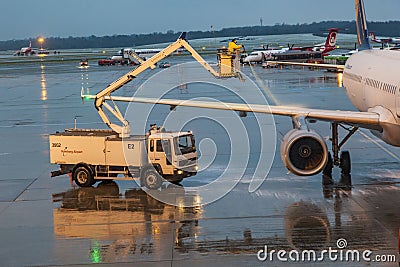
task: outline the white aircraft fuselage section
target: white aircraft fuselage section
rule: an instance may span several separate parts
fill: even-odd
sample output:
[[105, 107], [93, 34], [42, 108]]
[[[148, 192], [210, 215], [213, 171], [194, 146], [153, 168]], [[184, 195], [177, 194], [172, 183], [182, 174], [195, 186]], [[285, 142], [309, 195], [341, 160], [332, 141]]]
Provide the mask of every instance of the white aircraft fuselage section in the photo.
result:
[[400, 52], [387, 50], [363, 50], [351, 56], [346, 63], [343, 81], [344, 87], [349, 98], [353, 104], [359, 111], [370, 112], [374, 112], [379, 114], [383, 132], [372, 131], [373, 133], [388, 143], [395, 146], [400, 146], [400, 76], [397, 74], [400, 66]]
[[281, 48], [283, 49], [265, 50], [260, 50], [252, 52], [251, 54], [246, 57], [245, 57], [243, 61], [246, 63], [257, 62], [261, 62], [264, 60], [271, 60], [273, 54], [281, 53], [285, 52], [289, 50], [289, 48]]

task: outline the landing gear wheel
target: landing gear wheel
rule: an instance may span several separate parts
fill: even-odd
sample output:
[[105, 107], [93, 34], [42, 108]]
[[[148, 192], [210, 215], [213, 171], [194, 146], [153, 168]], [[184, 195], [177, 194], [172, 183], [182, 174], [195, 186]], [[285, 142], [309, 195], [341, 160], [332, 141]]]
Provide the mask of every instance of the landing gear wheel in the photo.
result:
[[344, 186], [349, 187], [352, 185], [351, 176], [351, 162], [350, 155], [349, 151], [344, 151], [341, 153], [340, 162], [341, 174], [340, 185]]
[[80, 166], [76, 168], [75, 168], [73, 172], [73, 179], [78, 186], [83, 187], [88, 187], [92, 186], [95, 182], [91, 171], [88, 167], [84, 166]]
[[341, 153], [340, 160], [340, 167], [342, 171], [342, 174], [350, 174], [351, 170], [351, 162], [350, 155], [349, 151], [344, 151]]
[[163, 180], [162, 182], [162, 178], [155, 170], [149, 169], [145, 171], [141, 179], [141, 184], [142, 188], [143, 186], [149, 189], [157, 189], [161, 187]]
[[328, 152], [327, 161], [326, 165], [323, 170], [322, 178], [322, 182], [323, 186], [327, 186], [335, 184], [332, 178], [333, 160], [331, 155], [330, 152]]

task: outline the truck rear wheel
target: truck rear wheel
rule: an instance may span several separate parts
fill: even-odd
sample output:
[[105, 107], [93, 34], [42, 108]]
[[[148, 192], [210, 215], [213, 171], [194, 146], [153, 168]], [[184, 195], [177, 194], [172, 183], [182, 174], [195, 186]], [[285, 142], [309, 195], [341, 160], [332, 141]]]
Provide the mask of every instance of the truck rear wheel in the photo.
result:
[[142, 188], [143, 186], [149, 189], [157, 189], [161, 187], [162, 183], [163, 182], [161, 177], [155, 170], [149, 169], [145, 171], [141, 179], [141, 184]]
[[88, 187], [92, 186], [95, 182], [92, 173], [88, 167], [84, 166], [80, 166], [76, 168], [75, 168], [73, 172], [73, 178], [76, 184], [81, 187]]

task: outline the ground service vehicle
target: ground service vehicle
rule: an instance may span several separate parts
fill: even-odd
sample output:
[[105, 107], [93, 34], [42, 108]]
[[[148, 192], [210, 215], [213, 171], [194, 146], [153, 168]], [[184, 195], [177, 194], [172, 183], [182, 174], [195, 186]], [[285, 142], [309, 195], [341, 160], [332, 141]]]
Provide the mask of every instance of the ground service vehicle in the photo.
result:
[[160, 187], [163, 181], [162, 177], [170, 182], [179, 183], [186, 177], [197, 174], [197, 153], [192, 132], [164, 132], [161, 127], [153, 126], [147, 135], [137, 136], [131, 136], [123, 139], [111, 130], [87, 129], [67, 129], [63, 132], [54, 133], [50, 137], [50, 157], [51, 163], [59, 164], [61, 170], [51, 173], [54, 176], [71, 172], [72, 177], [76, 184], [82, 187], [92, 186], [97, 181], [141, 178], [141, 185], [152, 189]]
[[[216, 77], [238, 77], [239, 75], [232, 62], [228, 62], [229, 56], [218, 56], [221, 58], [219, 72], [215, 71], [188, 43], [185, 39], [185, 34], [182, 34], [179, 39], [146, 61], [142, 61], [140, 65], [109, 85], [96, 95], [81, 95], [87, 99], [94, 99], [96, 109], [104, 122], [112, 130], [88, 129], [67, 129], [63, 132], [57, 132], [49, 136], [50, 150], [50, 162], [59, 165], [60, 169], [51, 173], [52, 177], [64, 174], [70, 174], [75, 183], [82, 187], [92, 186], [96, 181], [119, 179], [129, 180], [139, 177], [141, 186], [145, 186], [151, 189], [159, 188], [163, 182], [163, 178], [169, 181], [178, 183], [184, 178], [197, 174], [197, 154], [194, 137], [191, 132], [167, 132], [161, 127], [153, 125], [146, 135], [136, 136], [130, 136], [130, 128], [129, 123], [124, 117], [116, 105], [111, 106], [105, 100], [118, 101], [118, 97], [112, 97], [111, 93], [122, 87], [148, 68], [154, 68], [155, 64], [182, 47], [186, 48], [200, 64]], [[106, 113], [104, 107], [121, 122], [122, 126], [111, 122]], [[230, 60], [236, 57], [231, 56]]]
[[113, 59], [109, 58], [105, 59], [102, 59], [98, 60], [98, 65], [100, 66], [104, 66], [115, 65], [115, 61]]

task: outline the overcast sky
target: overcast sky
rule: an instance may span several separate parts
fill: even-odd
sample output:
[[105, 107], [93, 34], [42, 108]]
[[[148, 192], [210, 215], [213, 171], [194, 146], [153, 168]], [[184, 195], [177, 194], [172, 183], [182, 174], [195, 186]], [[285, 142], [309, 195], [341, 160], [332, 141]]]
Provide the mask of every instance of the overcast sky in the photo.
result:
[[[249, 1], [239, 0], [222, 1], [212, 0], [193, 1], [189, 0], [113, 0], [43, 0], [37, 1], [17, 0], [2, 0], [0, 4], [1, 8], [0, 25], [1, 25], [0, 40], [21, 39], [40, 36], [51, 37], [86, 36], [94, 35], [99, 36], [119, 34], [129, 34], [173, 31], [210, 30], [211, 25], [217, 30], [228, 27], [260, 25], [260, 17], [263, 21], [263, 25], [272, 25], [276, 23], [284, 23], [291, 24], [316, 22], [326, 20], [354, 20], [354, 0], [253, 0]], [[400, 20], [400, 0], [365, 0], [365, 6], [368, 20], [372, 21]]]

